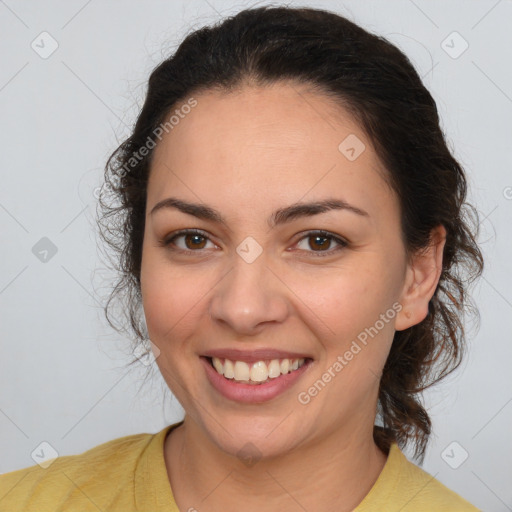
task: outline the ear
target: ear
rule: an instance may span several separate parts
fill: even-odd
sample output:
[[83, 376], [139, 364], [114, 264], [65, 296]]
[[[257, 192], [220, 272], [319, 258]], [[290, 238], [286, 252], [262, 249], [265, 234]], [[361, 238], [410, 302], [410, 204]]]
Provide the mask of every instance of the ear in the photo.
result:
[[395, 328], [399, 332], [423, 321], [428, 314], [428, 305], [435, 292], [442, 271], [443, 253], [446, 240], [446, 230], [442, 224], [431, 230], [431, 244], [426, 248], [417, 252], [407, 266], [405, 281], [400, 301], [402, 308], [396, 317]]

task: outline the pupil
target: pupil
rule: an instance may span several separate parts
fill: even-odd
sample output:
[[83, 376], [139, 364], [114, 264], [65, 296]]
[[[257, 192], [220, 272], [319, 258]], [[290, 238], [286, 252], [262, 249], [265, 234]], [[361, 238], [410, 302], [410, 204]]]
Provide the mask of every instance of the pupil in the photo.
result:
[[187, 239], [190, 240], [188, 237], [192, 237], [194, 240], [194, 242], [192, 242], [193, 247], [198, 247], [201, 243], [200, 241], [198, 244], [197, 240], [203, 238], [201, 235], [197, 235], [191, 234], [193, 235], [188, 235]]
[[[314, 244], [317, 245], [317, 243], [318, 240], [323, 240], [328, 242], [328, 238], [323, 236], [315, 236], [314, 239], [315, 240]], [[321, 245], [325, 246], [325, 242], [324, 244], [318, 244], [318, 245], [323, 246]], [[323, 247], [319, 247], [321, 248]]]

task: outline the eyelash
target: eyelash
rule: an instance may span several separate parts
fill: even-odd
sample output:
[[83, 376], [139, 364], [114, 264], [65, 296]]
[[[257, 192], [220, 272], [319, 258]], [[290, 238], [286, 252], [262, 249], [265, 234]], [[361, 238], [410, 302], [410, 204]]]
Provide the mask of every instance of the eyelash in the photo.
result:
[[[335, 235], [331, 234], [328, 232], [320, 230], [307, 232], [301, 237], [297, 243], [312, 236], [316, 236], [331, 239], [340, 245], [337, 248], [324, 251], [304, 251], [306, 252], [310, 252], [316, 256], [313, 257], [323, 257], [328, 256], [343, 249], [348, 246], [348, 242]], [[207, 240], [211, 241], [205, 232], [195, 229], [185, 229], [187, 230], [182, 230], [175, 233], [169, 238], [169, 237], [159, 242], [160, 246], [168, 248], [173, 251], [180, 252], [184, 254], [190, 254], [199, 253], [203, 250], [189, 250], [173, 247], [171, 246], [175, 240], [181, 236], [188, 235], [197, 235]]]

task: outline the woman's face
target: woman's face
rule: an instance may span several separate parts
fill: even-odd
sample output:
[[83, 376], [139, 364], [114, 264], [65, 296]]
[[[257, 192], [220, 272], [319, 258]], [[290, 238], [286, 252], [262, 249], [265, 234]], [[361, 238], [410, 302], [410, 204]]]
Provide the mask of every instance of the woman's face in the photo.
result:
[[[157, 363], [168, 386], [183, 406], [189, 420], [222, 450], [236, 455], [249, 441], [263, 455], [278, 454], [299, 446], [307, 446], [336, 432], [356, 436], [371, 433], [375, 415], [379, 378], [396, 329], [405, 328], [401, 303], [408, 267], [400, 230], [399, 201], [381, 177], [381, 165], [366, 137], [350, 116], [327, 99], [300, 86], [282, 83], [268, 88], [247, 87], [230, 95], [210, 92], [195, 96], [197, 103], [162, 139], [155, 150], [147, 193], [147, 210], [141, 276], [143, 302], [150, 339], [160, 351]], [[156, 205], [169, 198], [206, 207], [222, 219], [194, 215], [168, 203], [153, 211]], [[223, 364], [220, 371], [241, 380], [269, 379], [267, 384], [245, 384], [218, 374], [207, 357], [216, 355]], [[338, 207], [309, 207], [290, 215], [286, 213], [291, 206], [334, 201]], [[286, 359], [305, 359], [305, 365], [290, 373], [286, 373]], [[173, 237], [182, 229], [200, 230], [202, 234], [183, 234]]]

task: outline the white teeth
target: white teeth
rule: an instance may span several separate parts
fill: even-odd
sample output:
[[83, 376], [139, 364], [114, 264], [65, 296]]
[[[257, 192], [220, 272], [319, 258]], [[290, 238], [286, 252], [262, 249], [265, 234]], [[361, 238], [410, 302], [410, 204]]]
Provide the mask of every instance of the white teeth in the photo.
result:
[[268, 366], [268, 377], [271, 378], [276, 378], [280, 376], [281, 374], [279, 360], [272, 360]]
[[250, 380], [257, 382], [262, 382], [268, 379], [268, 370], [267, 365], [262, 361], [258, 362], [253, 364], [250, 370]]
[[[229, 360], [225, 360], [225, 362], [223, 366], [224, 368], [224, 376], [229, 379], [233, 379], [235, 374], [234, 373], [234, 367], [233, 363]], [[220, 360], [217, 358], [213, 358], [218, 360], [218, 364], [222, 364]]]
[[282, 374], [286, 374], [292, 371], [296, 370], [304, 364], [305, 358], [289, 360], [291, 359], [277, 359], [271, 360], [268, 364], [264, 361], [259, 361], [250, 365], [243, 361], [232, 361], [226, 358], [223, 363], [221, 359], [213, 356], [212, 361], [215, 370], [226, 378], [247, 383], [261, 383], [278, 377]]
[[213, 364], [217, 372], [222, 375], [224, 374], [224, 370], [223, 366], [221, 362], [218, 358], [213, 358]]
[[234, 365], [234, 379], [238, 381], [245, 380], [249, 380], [250, 376], [250, 370], [249, 366], [246, 362], [240, 361], [236, 361]]

